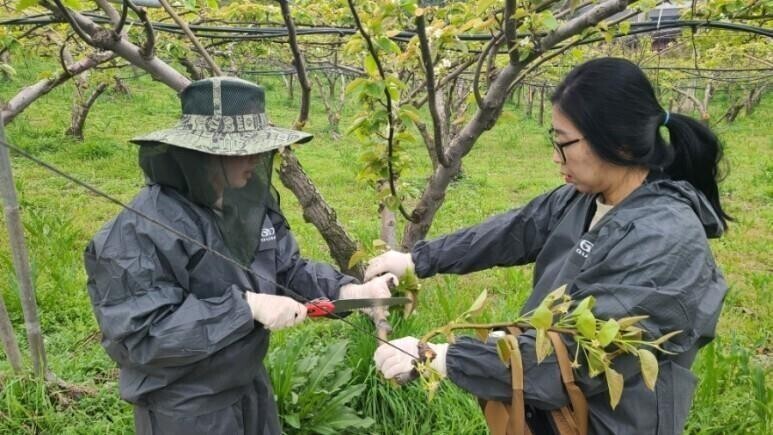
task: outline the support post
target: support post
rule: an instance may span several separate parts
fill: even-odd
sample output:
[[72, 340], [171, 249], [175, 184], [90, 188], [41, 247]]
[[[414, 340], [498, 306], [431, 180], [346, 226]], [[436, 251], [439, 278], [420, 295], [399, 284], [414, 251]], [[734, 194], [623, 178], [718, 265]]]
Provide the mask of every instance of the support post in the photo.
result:
[[[46, 372], [46, 359], [42, 334], [37, 312], [37, 307], [34, 288], [32, 283], [28, 252], [26, 246], [11, 167], [9, 149], [4, 146], [0, 146], [0, 187], [13, 260], [21, 295], [21, 301], [32, 359], [34, 374], [39, 377], [44, 377]], [[2, 119], [0, 119], [0, 140], [6, 142]]]

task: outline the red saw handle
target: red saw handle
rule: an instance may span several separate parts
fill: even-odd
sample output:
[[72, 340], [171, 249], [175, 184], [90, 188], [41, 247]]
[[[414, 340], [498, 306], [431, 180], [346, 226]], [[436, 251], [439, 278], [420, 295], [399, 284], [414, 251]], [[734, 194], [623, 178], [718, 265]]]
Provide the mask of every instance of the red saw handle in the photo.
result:
[[328, 315], [334, 312], [335, 306], [332, 301], [326, 298], [318, 298], [306, 304], [307, 314], [308, 317], [323, 317]]

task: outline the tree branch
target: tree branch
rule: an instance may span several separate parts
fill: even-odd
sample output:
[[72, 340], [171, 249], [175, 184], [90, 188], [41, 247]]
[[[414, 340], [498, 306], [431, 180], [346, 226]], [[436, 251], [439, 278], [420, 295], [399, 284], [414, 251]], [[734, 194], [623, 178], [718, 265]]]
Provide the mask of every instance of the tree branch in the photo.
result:
[[427, 97], [428, 107], [432, 118], [434, 139], [433, 140], [437, 163], [445, 167], [449, 166], [446, 158], [444, 152], [443, 140], [441, 128], [441, 120], [438, 112], [437, 101], [435, 93], [435, 84], [434, 67], [430, 48], [426, 33], [425, 16], [422, 14], [415, 18], [417, 29], [417, 33], [420, 44], [420, 48], [426, 80]]
[[[451, 141], [446, 152], [451, 164], [448, 168], [439, 166], [432, 175], [412, 215], [413, 221], [405, 227], [402, 244], [404, 249], [409, 249], [427, 234], [436, 213], [442, 204], [445, 196], [446, 189], [461, 166], [461, 160], [472, 148], [482, 133], [491, 128], [498, 119], [512, 83], [516, 80], [525, 66], [540, 55], [534, 54], [522, 62], [505, 66], [491, 85], [481, 105], [473, 117]], [[543, 37], [539, 42], [540, 51], [545, 52], [560, 42], [580, 33], [585, 28], [593, 26], [602, 20], [624, 9], [631, 2], [624, 0], [606, 0], [579, 16], [565, 23], [552, 32]]]
[[412, 216], [408, 214], [399, 198], [397, 194], [394, 180], [393, 155], [393, 149], [394, 127], [395, 121], [391, 95], [386, 82], [386, 75], [373, 43], [369, 35], [365, 30], [356, 11], [352, 0], [347, 0], [351, 12], [356, 26], [366, 43], [369, 53], [374, 60], [381, 78], [384, 82], [384, 91], [388, 121], [387, 155], [387, 164], [389, 176], [389, 185], [391, 194], [398, 200], [398, 207], [405, 220], [412, 221]]
[[178, 15], [167, 1], [168, 0], [158, 0], [163, 7], [190, 40], [208, 64], [213, 73], [218, 76], [224, 75], [223, 73], [203, 46], [198, 39], [193, 33], [185, 21]]
[[116, 54], [109, 52], [102, 52], [93, 54], [68, 67], [67, 71], [63, 71], [54, 77], [42, 80], [23, 89], [8, 101], [2, 109], [2, 117], [4, 124], [8, 124], [20, 113], [36, 100], [46, 94], [72, 77], [109, 60], [114, 58]]
[[[101, 27], [89, 18], [75, 11], [69, 11], [69, 15], [73, 20], [90, 38], [95, 47], [112, 51], [132, 64], [148, 72], [152, 76], [178, 92], [189, 84], [190, 80], [175, 70], [156, 56], [146, 58], [143, 50], [111, 31]], [[53, 13], [61, 13], [60, 9], [52, 8]], [[51, 7], [47, 3], [43, 3], [47, 7]]]
[[295, 68], [301, 88], [301, 104], [299, 116], [295, 123], [294, 129], [302, 129], [307, 121], [310, 109], [310, 102], [311, 86], [307, 75], [303, 56], [298, 45], [295, 27], [287, 0], [278, 0], [281, 8], [284, 21], [288, 31], [289, 44], [293, 55], [293, 64]]

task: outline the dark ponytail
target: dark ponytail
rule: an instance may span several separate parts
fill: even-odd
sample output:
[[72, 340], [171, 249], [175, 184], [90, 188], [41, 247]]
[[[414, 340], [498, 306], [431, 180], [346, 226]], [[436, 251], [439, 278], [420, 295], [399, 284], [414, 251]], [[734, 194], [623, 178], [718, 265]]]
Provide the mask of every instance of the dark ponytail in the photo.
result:
[[671, 112], [668, 121], [665, 125], [668, 130], [673, 154], [670, 164], [665, 167], [664, 171], [674, 180], [684, 180], [689, 182], [704, 194], [721, 220], [726, 230], [728, 221], [732, 221], [732, 217], [723, 210], [719, 199], [718, 182], [724, 177], [720, 167], [723, 157], [723, 147], [717, 136], [710, 129], [700, 122], [688, 116]]
[[[582, 133], [595, 153], [602, 159], [617, 165], [646, 167], [652, 171], [662, 171], [675, 180], [685, 180], [705, 195], [725, 228], [730, 217], [721, 207], [717, 184], [722, 178], [719, 169], [723, 154], [721, 143], [711, 130], [699, 122], [685, 115], [668, 113], [658, 103], [653, 87], [640, 68], [628, 60], [617, 58], [601, 58], [589, 61], [573, 69], [559, 85], [551, 98], [553, 105], [569, 118]], [[668, 128], [670, 143], [665, 140], [660, 129], [663, 125]]]

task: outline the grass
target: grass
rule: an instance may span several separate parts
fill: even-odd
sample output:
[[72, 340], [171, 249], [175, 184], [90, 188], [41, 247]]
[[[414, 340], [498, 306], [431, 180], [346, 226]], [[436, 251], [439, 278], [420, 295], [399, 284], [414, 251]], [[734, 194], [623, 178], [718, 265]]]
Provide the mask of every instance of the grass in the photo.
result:
[[[101, 349], [86, 292], [81, 254], [90, 237], [120, 209], [16, 156], [13, 162], [51, 370], [66, 381], [94, 387], [98, 393], [65, 405], [33, 379], [11, 377], [7, 361], [0, 354], [0, 433], [119, 433], [132, 431], [132, 408], [119, 399], [115, 366]], [[731, 287], [719, 324], [717, 341], [702, 351], [693, 369], [701, 380], [688, 426], [690, 433], [769, 433], [771, 413], [771, 378], [773, 262], [773, 143], [769, 126], [773, 118], [773, 101], [767, 97], [753, 115], [716, 129], [725, 143], [731, 170], [721, 189], [729, 213], [737, 218], [725, 238], [710, 243]], [[127, 202], [143, 186], [143, 177], [136, 163], [136, 149], [126, 141], [132, 136], [173, 124], [178, 114], [178, 100], [169, 88], [144, 77], [129, 81], [130, 97], [108, 91], [97, 101], [86, 124], [83, 143], [63, 136], [69, 122], [72, 84], [61, 86], [26, 110], [6, 130], [12, 143]], [[478, 223], [486, 217], [521, 204], [560, 183], [540, 126], [509, 105], [496, 126], [482, 137], [464, 162], [464, 177], [452, 184], [428, 237]], [[352, 370], [351, 383], [366, 387], [349, 405], [376, 423], [361, 432], [419, 434], [477, 434], [486, 429], [475, 399], [447, 382], [431, 403], [418, 385], [395, 389], [375, 376], [371, 361], [375, 340], [338, 321], [310, 322], [297, 330], [274, 334], [273, 351], [294, 347], [300, 335], [313, 338], [319, 347], [297, 350], [301, 353], [325, 352], [325, 346], [347, 339], [345, 366]], [[376, 194], [356, 180], [360, 147], [351, 136], [334, 142], [326, 132], [326, 117], [316, 95], [309, 130], [317, 135], [314, 141], [296, 149], [302, 164], [349, 232], [365, 245], [379, 236]], [[465, 276], [440, 276], [424, 281], [417, 315], [395, 323], [393, 336], [418, 335], [462, 312], [485, 287], [493, 296], [488, 316], [501, 320], [517, 310], [530, 291], [531, 267], [486, 270]], [[280, 186], [283, 208], [306, 257], [330, 262], [326, 244], [313, 226], [304, 222], [296, 198]], [[0, 287], [22, 346], [26, 349], [23, 321], [5, 231], [0, 234]], [[0, 99], [7, 99], [23, 87], [37, 80], [41, 72], [54, 68], [53, 63], [15, 54], [17, 77], [0, 83]], [[297, 102], [288, 100], [282, 83], [269, 81], [267, 109], [275, 125], [290, 125], [297, 114]], [[404, 175], [400, 189], [409, 192], [422, 189], [430, 168], [424, 147], [415, 146], [411, 148], [412, 164]], [[370, 327], [364, 319], [354, 316], [348, 318], [360, 328]], [[352, 115], [356, 109], [348, 106], [345, 113]], [[302, 384], [295, 393], [304, 394]]]

